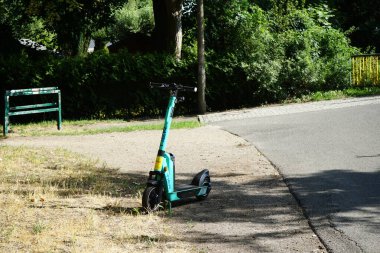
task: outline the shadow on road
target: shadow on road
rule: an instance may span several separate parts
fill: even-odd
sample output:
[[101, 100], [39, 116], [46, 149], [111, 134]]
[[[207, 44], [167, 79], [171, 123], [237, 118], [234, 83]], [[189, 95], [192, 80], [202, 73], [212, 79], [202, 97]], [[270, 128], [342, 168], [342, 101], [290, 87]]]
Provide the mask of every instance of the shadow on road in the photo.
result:
[[[378, 217], [380, 214], [380, 168], [373, 172], [360, 172], [345, 170], [328, 170], [306, 177], [292, 177], [287, 179], [288, 185], [299, 200], [302, 206], [305, 207], [310, 216], [317, 218], [327, 217], [337, 214], [343, 214], [335, 217], [339, 222], [346, 223], [361, 222], [373, 233], [380, 233], [380, 221]], [[353, 211], [358, 211], [362, 214], [359, 216], [354, 216], [347, 214]], [[373, 219], [376, 214], [377, 218]]]
[[[239, 173], [231, 173], [227, 176], [211, 175], [213, 188], [208, 198], [204, 201], [196, 201], [192, 199], [175, 204], [172, 218], [186, 234], [186, 240], [192, 243], [198, 243], [207, 245], [218, 244], [220, 248], [212, 249], [224, 252], [228, 249], [238, 249], [242, 252], [248, 252], [252, 251], [259, 252], [278, 251], [275, 245], [282, 244], [283, 252], [290, 252], [303, 247], [307, 242], [306, 238], [310, 239], [313, 235], [295, 200], [289, 193], [288, 189], [280, 177], [276, 176], [259, 177], [255, 178], [251, 175]], [[313, 243], [306, 248], [313, 250], [317, 247]], [[181, 176], [192, 177], [188, 174], [181, 174]]]

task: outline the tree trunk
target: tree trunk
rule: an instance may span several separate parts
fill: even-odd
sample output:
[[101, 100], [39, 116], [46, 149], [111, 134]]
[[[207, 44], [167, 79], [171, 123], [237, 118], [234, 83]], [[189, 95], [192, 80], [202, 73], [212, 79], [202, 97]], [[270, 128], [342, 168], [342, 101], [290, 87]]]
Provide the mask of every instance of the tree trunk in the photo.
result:
[[181, 59], [182, 39], [182, 24], [181, 20], [182, 16], [182, 6], [183, 0], [153, 0], [153, 6], [155, 23], [155, 27], [153, 31], [153, 40], [155, 44], [155, 48], [159, 51], [165, 51], [169, 53], [174, 55], [177, 59]]
[[87, 54], [87, 50], [89, 46], [91, 37], [86, 33], [87, 32], [75, 30], [77, 31], [63, 31], [57, 34], [58, 41], [61, 43], [59, 44], [61, 53], [66, 56], [84, 56]]
[[15, 53], [20, 51], [22, 47], [20, 45], [19, 40], [15, 39], [12, 33], [12, 29], [11, 26], [4, 24], [0, 24], [0, 54], [1, 56], [15, 54]]
[[88, 48], [90, 43], [91, 37], [86, 34], [88, 33], [82, 32], [81, 31], [78, 37], [77, 45], [77, 49], [75, 55], [82, 56], [88, 55], [87, 54]]
[[180, 59], [181, 57], [182, 41], [182, 6], [183, 0], [166, 0], [167, 4], [168, 19], [169, 23], [168, 29], [169, 33], [168, 42], [168, 48], [170, 52], [174, 53], [176, 59]]
[[94, 39], [94, 45], [95, 43], [94, 51], [98, 51], [105, 50], [106, 48], [106, 46], [107, 42], [103, 39], [102, 39], [96, 38], [98, 39]]
[[205, 63], [205, 59], [204, 32], [204, 15], [203, 0], [197, 0], [197, 33], [198, 61], [198, 109], [200, 114], [205, 114], [206, 110], [205, 90], [206, 84]]

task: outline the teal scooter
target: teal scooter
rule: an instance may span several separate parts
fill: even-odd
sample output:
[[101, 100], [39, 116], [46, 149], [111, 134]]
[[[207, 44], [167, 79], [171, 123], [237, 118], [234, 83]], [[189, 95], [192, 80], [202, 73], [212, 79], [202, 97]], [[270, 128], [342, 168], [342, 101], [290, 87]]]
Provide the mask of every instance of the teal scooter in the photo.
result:
[[142, 205], [144, 210], [148, 212], [156, 211], [166, 203], [169, 208], [169, 212], [171, 212], [171, 203], [186, 198], [195, 197], [199, 200], [203, 200], [206, 199], [211, 189], [211, 183], [208, 169], [205, 169], [196, 174], [190, 184], [180, 185], [175, 185], [175, 158], [173, 154], [166, 152], [167, 141], [172, 120], [175, 105], [177, 101], [178, 92], [196, 92], [198, 88], [185, 86], [173, 83], [169, 84], [163, 83], [150, 83], [150, 87], [166, 90], [170, 91], [170, 98], [165, 117], [165, 121], [160, 144], [153, 171], [149, 171], [149, 176], [147, 181], [147, 185], [142, 196]]

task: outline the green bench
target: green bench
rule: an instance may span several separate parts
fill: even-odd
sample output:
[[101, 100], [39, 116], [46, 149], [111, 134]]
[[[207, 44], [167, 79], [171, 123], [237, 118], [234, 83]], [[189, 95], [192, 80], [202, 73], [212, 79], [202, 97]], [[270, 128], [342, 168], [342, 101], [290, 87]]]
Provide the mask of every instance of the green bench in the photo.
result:
[[[53, 112], [57, 112], [57, 127], [60, 131], [62, 123], [61, 104], [61, 93], [58, 87], [47, 87], [45, 88], [19, 89], [17, 90], [6, 90], [4, 96], [5, 105], [4, 107], [5, 111], [4, 115], [3, 134], [5, 137], [8, 133], [9, 126], [10, 124], [9, 117], [12, 116], [31, 114], [40, 113]], [[57, 94], [56, 100], [55, 102], [26, 105], [16, 106], [10, 107], [10, 97], [20, 96], [41, 95], [46, 95], [48, 94]]]

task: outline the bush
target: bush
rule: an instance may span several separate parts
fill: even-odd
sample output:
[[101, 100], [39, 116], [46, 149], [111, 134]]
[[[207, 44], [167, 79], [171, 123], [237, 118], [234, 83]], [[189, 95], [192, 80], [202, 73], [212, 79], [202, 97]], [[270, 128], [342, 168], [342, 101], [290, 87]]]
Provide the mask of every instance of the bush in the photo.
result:
[[328, 20], [333, 16], [331, 12], [325, 5], [298, 10], [292, 7], [287, 12], [280, 15], [274, 11], [264, 11], [259, 7], [251, 4], [246, 0], [229, 2], [214, 0], [208, 7], [207, 39], [206, 44], [211, 48], [211, 56], [208, 60], [208, 84], [209, 98], [213, 104], [218, 101], [223, 103], [215, 103], [219, 109], [234, 107], [252, 106], [265, 103], [279, 101], [292, 97], [319, 90], [342, 89], [350, 85], [349, 79], [350, 69], [350, 58], [357, 50], [350, 46], [349, 42], [344, 33], [332, 27]]
[[[85, 57], [62, 58], [44, 57], [38, 60], [32, 59], [26, 54], [9, 58], [0, 58], [0, 79], [4, 89], [11, 89], [50, 86], [58, 86], [62, 92], [62, 102], [64, 118], [130, 118], [146, 116], [162, 116], [166, 106], [168, 93], [149, 89], [148, 85], [150, 81], [161, 82], [159, 81], [177, 82], [195, 86], [190, 62], [186, 65], [177, 62], [172, 57], [162, 54], [131, 55], [126, 50], [118, 54], [109, 54], [98, 52]], [[193, 113], [196, 107], [194, 99], [190, 96], [185, 107], [180, 105], [178, 113]]]
[[152, 1], [146, 0], [131, 0], [126, 3], [120, 8], [115, 10], [114, 13], [115, 24], [111, 26], [110, 31], [113, 37], [113, 40], [117, 40], [122, 39], [126, 37], [131, 33], [149, 33], [153, 30], [154, 26], [153, 4]]
[[329, 11], [324, 8], [328, 7], [315, 7], [310, 9], [296, 10], [281, 18], [287, 20], [281, 22], [284, 30], [280, 32], [278, 38], [284, 51], [283, 68], [281, 72], [280, 82], [287, 90], [287, 96], [298, 96], [312, 91], [336, 89], [342, 89], [350, 85], [349, 76], [351, 70], [350, 63], [350, 58], [357, 50], [349, 45], [349, 42], [344, 33], [332, 27], [328, 20], [331, 16]]

